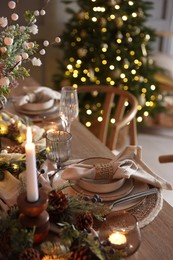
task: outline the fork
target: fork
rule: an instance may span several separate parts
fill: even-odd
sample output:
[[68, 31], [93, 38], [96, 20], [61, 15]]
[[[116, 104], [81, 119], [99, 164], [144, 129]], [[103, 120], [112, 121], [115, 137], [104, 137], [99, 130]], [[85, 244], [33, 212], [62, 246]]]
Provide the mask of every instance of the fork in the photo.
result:
[[111, 209], [112, 209], [116, 206], [123, 203], [135, 200], [136, 199], [148, 196], [152, 194], [154, 194], [158, 193], [158, 189], [156, 188], [152, 188], [145, 191], [141, 192], [139, 192], [135, 194], [130, 195], [116, 200], [108, 207]]

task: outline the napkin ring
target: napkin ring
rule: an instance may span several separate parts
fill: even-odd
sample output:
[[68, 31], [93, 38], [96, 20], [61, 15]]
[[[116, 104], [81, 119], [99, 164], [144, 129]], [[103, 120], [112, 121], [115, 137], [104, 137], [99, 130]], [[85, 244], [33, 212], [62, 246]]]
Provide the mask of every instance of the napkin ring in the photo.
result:
[[114, 174], [114, 169], [112, 164], [108, 163], [104, 164], [97, 164], [93, 166], [95, 166], [95, 170], [96, 174], [95, 175], [95, 179], [112, 179]]

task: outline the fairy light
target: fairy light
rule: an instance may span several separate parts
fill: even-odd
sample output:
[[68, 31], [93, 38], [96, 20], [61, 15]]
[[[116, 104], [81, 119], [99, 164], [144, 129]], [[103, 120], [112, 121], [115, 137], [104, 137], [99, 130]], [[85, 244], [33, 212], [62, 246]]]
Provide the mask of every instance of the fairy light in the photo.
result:
[[117, 10], [121, 9], [120, 8], [120, 7], [117, 3], [115, 6], [116, 11]]
[[91, 127], [91, 121], [90, 123], [89, 121], [85, 123], [86, 127]]
[[133, 7], [134, 3], [133, 1], [129, 1], [128, 3], [131, 7], [132, 5]]
[[128, 82], [128, 78], [124, 78], [123, 81], [125, 83], [127, 83]]
[[149, 116], [149, 112], [148, 111], [144, 111], [144, 113], [143, 113], [145, 117]]
[[138, 118], [137, 116], [137, 122], [140, 123], [144, 120], [143, 119], [140, 115]]
[[116, 121], [115, 118], [111, 118], [110, 121], [111, 124], [115, 124]]
[[110, 83], [111, 86], [114, 86], [115, 85], [115, 81], [111, 80]]
[[121, 61], [121, 56], [117, 56], [116, 59], [117, 61]]
[[103, 120], [104, 119], [100, 116], [97, 118], [98, 122], [102, 122]]
[[106, 31], [107, 33], [107, 27], [106, 29], [105, 27], [100, 30], [105, 33]]
[[70, 63], [69, 65], [68, 63], [67, 68], [69, 70], [73, 69], [73, 67]]
[[96, 17], [92, 17], [91, 21], [92, 20], [94, 22], [98, 21], [97, 20], [97, 18]]
[[115, 15], [113, 14], [111, 14], [110, 17], [110, 19], [114, 20], [115, 19]]
[[113, 65], [111, 65], [109, 66], [110, 70], [114, 70], [115, 68], [115, 66]]
[[123, 73], [121, 73], [120, 76], [121, 79], [125, 78], [125, 74]]
[[125, 15], [123, 15], [122, 18], [123, 21], [127, 21], [128, 17]]
[[87, 115], [91, 115], [92, 114], [92, 110], [90, 109], [89, 108], [86, 112]]
[[135, 13], [132, 13], [132, 17], [136, 18], [137, 17], [137, 13], [133, 12]]
[[153, 92], [156, 88], [156, 86], [155, 85], [151, 85], [150, 87], [152, 91], [153, 89]]

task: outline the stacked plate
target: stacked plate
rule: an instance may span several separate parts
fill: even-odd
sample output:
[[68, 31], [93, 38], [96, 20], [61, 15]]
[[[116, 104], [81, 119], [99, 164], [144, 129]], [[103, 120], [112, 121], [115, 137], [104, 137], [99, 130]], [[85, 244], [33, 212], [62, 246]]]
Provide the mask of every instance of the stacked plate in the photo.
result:
[[[57, 93], [54, 100], [54, 94], [53, 96], [54, 91], [46, 87], [38, 87], [38, 91], [36, 87], [28, 87], [27, 90], [28, 92], [23, 93], [23, 95], [19, 96], [18, 95], [15, 99], [14, 105], [15, 109], [18, 113], [27, 115], [33, 117], [40, 116], [40, 117], [44, 115], [45, 116], [51, 115], [58, 112], [58, 102], [59, 104], [58, 95], [58, 91]], [[47, 90], [48, 94], [46, 96], [46, 92]], [[29, 102], [28, 100], [27, 102], [28, 98], [29, 96]], [[50, 95], [51, 93], [52, 92], [52, 95]]]
[[[105, 180], [96, 180], [84, 178], [80, 179], [80, 180], [73, 182], [72, 189], [78, 193], [80, 193], [86, 196], [94, 197], [94, 194], [98, 194], [103, 201], [106, 202], [111, 202], [115, 200], [119, 199], [128, 195], [135, 194], [135, 193], [144, 191], [148, 189], [148, 185], [145, 183], [135, 180], [131, 178], [130, 179], [126, 179], [122, 178], [123, 179]], [[140, 199], [137, 199], [132, 202], [123, 203], [123, 204], [116, 207], [115, 210], [121, 210], [126, 209], [132, 207], [141, 202], [144, 198]], [[102, 159], [97, 158], [93, 159], [88, 159], [84, 161], [83, 162], [83, 163], [88, 164], [105, 163], [111, 161], [108, 159]]]

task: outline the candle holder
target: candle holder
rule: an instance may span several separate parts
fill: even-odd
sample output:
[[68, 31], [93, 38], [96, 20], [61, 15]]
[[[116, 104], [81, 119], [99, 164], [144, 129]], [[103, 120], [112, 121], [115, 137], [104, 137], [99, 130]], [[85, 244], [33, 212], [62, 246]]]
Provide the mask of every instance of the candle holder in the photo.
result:
[[48, 204], [48, 197], [46, 193], [42, 191], [39, 191], [39, 198], [38, 200], [34, 202], [30, 202], [27, 200], [27, 196], [26, 192], [21, 193], [18, 197], [17, 202], [20, 212], [19, 219], [22, 226], [29, 229], [33, 229], [35, 227], [34, 239], [34, 243], [37, 244], [41, 242], [47, 237], [49, 230], [50, 223], [49, 222], [49, 215], [47, 211], [46, 211]]
[[115, 249], [116, 250], [121, 251], [123, 257], [126, 257], [131, 255], [136, 252], [140, 245], [141, 241], [141, 235], [139, 226], [136, 217], [127, 212], [111, 212], [107, 217], [105, 222], [102, 225], [99, 231], [99, 239], [102, 241], [109, 241], [111, 245], [111, 247]]

